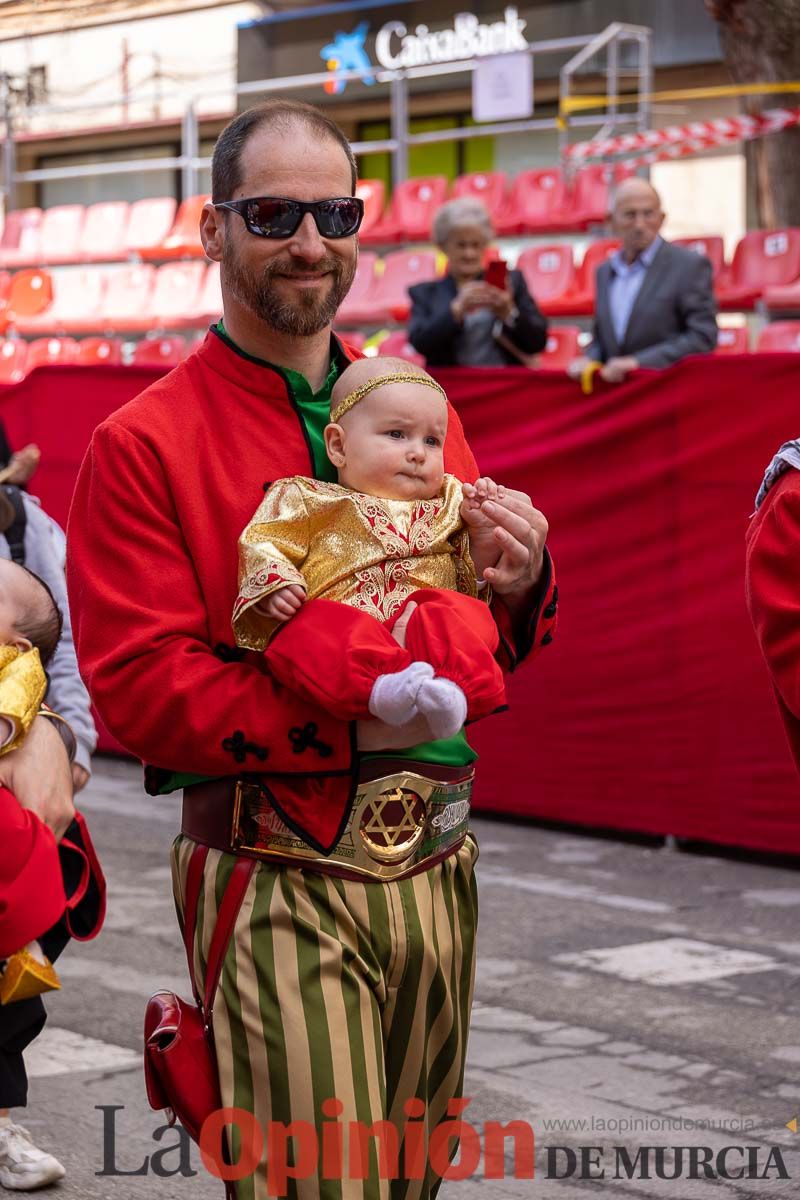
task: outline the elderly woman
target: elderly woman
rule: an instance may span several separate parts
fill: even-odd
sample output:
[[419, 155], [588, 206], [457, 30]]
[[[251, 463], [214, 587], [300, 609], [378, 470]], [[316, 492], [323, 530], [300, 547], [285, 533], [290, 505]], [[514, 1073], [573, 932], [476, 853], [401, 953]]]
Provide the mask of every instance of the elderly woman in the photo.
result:
[[433, 224], [434, 241], [448, 257], [449, 272], [442, 279], [416, 285], [409, 289], [412, 306], [408, 336], [411, 343], [426, 358], [428, 366], [493, 366], [516, 365], [545, 347], [547, 335], [547, 323], [530, 295], [521, 273], [515, 270], [509, 272], [504, 287], [495, 286], [484, 277], [483, 263], [484, 253], [493, 235], [489, 214], [479, 201], [468, 197], [449, 201], [437, 211]]

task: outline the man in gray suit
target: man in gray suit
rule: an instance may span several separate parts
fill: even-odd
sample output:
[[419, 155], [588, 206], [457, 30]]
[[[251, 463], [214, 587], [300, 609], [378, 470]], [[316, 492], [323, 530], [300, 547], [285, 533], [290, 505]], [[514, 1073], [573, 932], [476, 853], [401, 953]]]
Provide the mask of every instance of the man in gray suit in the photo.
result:
[[705, 256], [663, 240], [658, 233], [665, 218], [657, 191], [643, 179], [629, 178], [617, 189], [612, 217], [612, 228], [622, 241], [622, 247], [598, 268], [593, 342], [584, 356], [573, 361], [568, 369], [571, 376], [579, 378], [589, 361], [602, 362], [601, 377], [611, 383], [621, 382], [636, 368], [665, 368], [687, 355], [710, 352], [716, 347], [717, 335], [711, 264]]

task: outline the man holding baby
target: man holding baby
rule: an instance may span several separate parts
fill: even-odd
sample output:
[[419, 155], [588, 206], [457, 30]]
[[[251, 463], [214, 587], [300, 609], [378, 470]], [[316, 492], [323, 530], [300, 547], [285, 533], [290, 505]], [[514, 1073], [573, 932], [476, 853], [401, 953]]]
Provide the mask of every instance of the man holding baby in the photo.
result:
[[[214, 1011], [214, 1039], [223, 1105], [252, 1112], [258, 1123], [305, 1121], [318, 1128], [331, 1105], [341, 1122], [388, 1120], [401, 1130], [414, 1112], [432, 1132], [461, 1091], [474, 966], [476, 844], [466, 830], [474, 755], [462, 731], [436, 740], [422, 704], [347, 717], [274, 678], [264, 653], [235, 643], [230, 623], [238, 593], [237, 541], [276, 481], [298, 478], [337, 487], [336, 454], [353, 453], [356, 410], [339, 409], [346, 443], [329, 434], [333, 388], [354, 356], [331, 332], [332, 321], [355, 276], [361, 207], [355, 195], [356, 165], [344, 134], [323, 113], [294, 101], [272, 100], [233, 119], [216, 143], [212, 171], [213, 194], [202, 215], [201, 234], [208, 257], [220, 262], [224, 313], [197, 352], [97, 428], [78, 482], [70, 524], [70, 592], [78, 657], [96, 706], [112, 733], [146, 764], [147, 789], [157, 794], [184, 788], [182, 832], [172, 852], [178, 911], [195, 913], [194, 961], [202, 978], [211, 935], [228, 882], [242, 856], [255, 862], [224, 959]], [[557, 607], [544, 518], [524, 494], [484, 481], [465, 489], [449, 513], [464, 530], [465, 598], [491, 606], [496, 661], [507, 671], [547, 637]], [[436, 471], [472, 486], [479, 474], [457, 416], [445, 401], [438, 410]], [[430, 1166], [424, 1178], [385, 1180], [372, 1168], [356, 1194], [376, 1200], [433, 1197], [440, 1178]], [[314, 1176], [297, 1182], [298, 1197], [349, 1198], [346, 1160], [341, 1181]], [[290, 575], [280, 586], [289, 606], [273, 644], [288, 636], [298, 608], [318, 603]], [[267, 1196], [265, 1171], [260, 1168], [235, 1185], [238, 1199]], [[413, 597], [391, 626], [391, 639], [402, 648], [414, 617]], [[407, 566], [415, 550], [383, 540], [373, 566], [387, 555]], [[378, 498], [373, 520], [384, 529], [388, 504], [438, 504], [414, 498]], [[252, 583], [269, 578], [268, 555]], [[427, 385], [419, 403], [442, 399]]]

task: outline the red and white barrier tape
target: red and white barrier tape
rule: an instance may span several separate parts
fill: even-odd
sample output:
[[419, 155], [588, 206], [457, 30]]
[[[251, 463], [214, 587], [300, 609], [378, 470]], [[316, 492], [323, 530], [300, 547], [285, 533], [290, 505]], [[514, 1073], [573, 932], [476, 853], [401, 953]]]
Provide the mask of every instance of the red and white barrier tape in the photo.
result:
[[759, 114], [692, 122], [686, 125], [602, 139], [593, 142], [575, 143], [564, 150], [565, 160], [572, 168], [592, 159], [606, 159], [617, 157], [631, 163], [651, 163], [662, 159], [689, 155], [734, 142], [752, 139], [800, 125], [800, 107], [791, 109], [772, 109]]

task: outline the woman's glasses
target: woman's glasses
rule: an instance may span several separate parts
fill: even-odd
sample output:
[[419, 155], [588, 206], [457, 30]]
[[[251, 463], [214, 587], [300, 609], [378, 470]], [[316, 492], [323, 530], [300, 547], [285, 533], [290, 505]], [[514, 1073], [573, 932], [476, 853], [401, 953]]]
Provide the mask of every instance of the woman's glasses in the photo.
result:
[[215, 208], [228, 209], [241, 216], [249, 232], [257, 236], [274, 239], [285, 239], [294, 236], [306, 213], [311, 213], [320, 236], [329, 239], [349, 237], [356, 233], [363, 219], [364, 207], [363, 201], [357, 197], [344, 197], [311, 202], [304, 202], [289, 198], [273, 197], [258, 197], [233, 201], [213, 203]]

